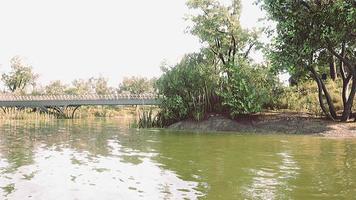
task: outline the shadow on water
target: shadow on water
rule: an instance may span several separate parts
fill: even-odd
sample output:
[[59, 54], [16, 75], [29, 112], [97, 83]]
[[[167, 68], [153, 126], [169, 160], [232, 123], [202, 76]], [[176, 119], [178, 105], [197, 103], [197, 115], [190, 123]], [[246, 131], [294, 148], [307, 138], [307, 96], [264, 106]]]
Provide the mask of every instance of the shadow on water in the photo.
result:
[[220, 199], [348, 199], [356, 196], [356, 140], [336, 140], [305, 136], [265, 135], [254, 135], [174, 132], [165, 130], [140, 130], [128, 129], [126, 124], [119, 120], [54, 120], [50, 121], [10, 121], [0, 124], [0, 195], [9, 199], [59, 199], [99, 199]]

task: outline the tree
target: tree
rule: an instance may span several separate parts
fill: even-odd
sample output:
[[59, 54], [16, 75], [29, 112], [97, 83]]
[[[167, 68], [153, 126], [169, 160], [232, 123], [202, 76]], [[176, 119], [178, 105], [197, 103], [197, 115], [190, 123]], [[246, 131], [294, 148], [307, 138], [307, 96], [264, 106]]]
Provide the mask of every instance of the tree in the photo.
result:
[[[255, 69], [249, 57], [252, 50], [261, 48], [262, 44], [258, 40], [260, 34], [259, 30], [252, 30], [243, 29], [240, 24], [240, 20], [241, 4], [240, 0], [232, 0], [229, 5], [224, 4], [217, 0], [189, 0], [187, 3], [188, 7], [198, 11], [198, 14], [190, 15], [189, 19], [192, 21], [192, 25], [189, 29], [190, 33], [198, 37], [206, 48], [201, 53], [207, 55], [206, 51], [210, 51], [214, 56], [211, 60], [210, 65], [216, 66], [220, 75], [219, 83], [221, 84], [221, 89], [216, 92], [221, 98], [222, 105], [226, 106], [232, 116], [234, 117], [240, 114], [252, 113], [260, 111], [262, 107], [265, 103], [261, 97], [266, 94], [264, 85], [267, 85], [266, 80], [259, 77], [259, 73], [266, 72], [266, 70]], [[262, 81], [262, 88], [256, 88], [258, 81]], [[251, 73], [253, 71], [256, 73]]]
[[31, 85], [34, 86], [38, 77], [38, 75], [33, 72], [31, 66], [24, 63], [22, 58], [19, 56], [14, 56], [10, 61], [11, 67], [11, 71], [8, 73], [4, 73], [1, 78], [5, 85], [9, 90], [11, 92], [17, 92], [24, 93], [26, 88], [27, 87]]
[[155, 81], [155, 79], [152, 79], [150, 80], [146, 78], [140, 77], [131, 76], [133, 77], [125, 77], [120, 85], [118, 90], [120, 93], [127, 92], [131, 94], [137, 94], [150, 93], [154, 92], [153, 86]]
[[[321, 108], [326, 116], [334, 120], [346, 121], [352, 117], [352, 106], [356, 90], [356, 3], [352, 0], [337, 0], [331, 1], [309, 0], [284, 1], [266, 0], [260, 0], [261, 5], [268, 13], [270, 19], [277, 22], [277, 35], [274, 41], [270, 56], [273, 66], [279, 70], [286, 70], [293, 74], [300, 72], [304, 72], [304, 76], [310, 76], [316, 81], [319, 91], [319, 100]], [[343, 109], [341, 115], [338, 114], [334, 107], [332, 99], [324, 83], [325, 74], [328, 70], [331, 78], [336, 80], [338, 71], [342, 80], [343, 85], [342, 90]]]
[[108, 86], [108, 79], [105, 78], [100, 76], [101, 77], [95, 78], [91, 78], [89, 81], [94, 89], [96, 94], [100, 95], [104, 95], [112, 93], [112, 89]]
[[190, 118], [197, 120], [204, 119], [208, 113], [215, 113], [230, 114], [232, 118], [242, 114], [248, 114], [258, 112], [266, 105], [270, 106], [269, 100], [275, 96], [273, 94], [276, 81], [275, 75], [270, 73], [268, 68], [261, 65], [255, 65], [249, 57], [249, 55], [252, 50], [261, 46], [258, 40], [259, 32], [242, 29], [239, 21], [241, 5], [239, 0], [232, 0], [230, 5], [224, 4], [217, 0], [189, 0], [187, 3], [188, 7], [196, 12], [188, 17], [192, 25], [188, 29], [190, 33], [198, 37], [203, 45], [200, 52], [185, 55], [174, 67], [163, 67], [163, 74], [158, 80], [156, 85], [161, 103], [160, 107], [161, 111], [158, 118], [161, 125], [168, 125], [178, 121]]
[[67, 87], [64, 83], [63, 85], [60, 80], [55, 80], [57, 81], [52, 81], [49, 85], [45, 86], [45, 93], [51, 95], [58, 95], [65, 94], [67, 89]]
[[67, 94], [83, 95], [86, 94], [92, 94], [94, 93], [94, 89], [92, 84], [90, 80], [78, 79], [77, 79], [73, 81], [72, 82], [73, 87], [68, 88], [66, 91]]
[[251, 31], [244, 29], [240, 26], [240, 20], [241, 5], [240, 0], [232, 0], [230, 5], [226, 6], [217, 0], [190, 0], [186, 3], [190, 9], [198, 10], [198, 14], [190, 15], [189, 18], [193, 24], [189, 29], [190, 33], [198, 37], [201, 41], [215, 56], [214, 62], [220, 62], [222, 65], [222, 72], [226, 74], [228, 79], [232, 75], [231, 69], [238, 66], [240, 61], [248, 59], [251, 51], [254, 47], [259, 47], [261, 42], [258, 42], [259, 31]]

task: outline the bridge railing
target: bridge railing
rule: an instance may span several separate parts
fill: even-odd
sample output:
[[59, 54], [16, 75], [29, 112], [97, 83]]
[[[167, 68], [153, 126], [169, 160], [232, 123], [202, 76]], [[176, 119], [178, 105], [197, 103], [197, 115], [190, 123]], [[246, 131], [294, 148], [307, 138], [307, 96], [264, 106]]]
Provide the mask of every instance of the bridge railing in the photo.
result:
[[51, 100], [56, 101], [61, 101], [82, 100], [109, 100], [130, 99], [143, 99], [141, 100], [150, 99], [156, 99], [157, 95], [153, 94], [141, 94], [137, 95], [129, 94], [123, 94], [101, 95], [92, 94], [82, 95], [35, 95], [37, 96], [31, 95], [24, 95], [22, 96], [16, 95], [0, 94], [0, 101], [47, 101]]

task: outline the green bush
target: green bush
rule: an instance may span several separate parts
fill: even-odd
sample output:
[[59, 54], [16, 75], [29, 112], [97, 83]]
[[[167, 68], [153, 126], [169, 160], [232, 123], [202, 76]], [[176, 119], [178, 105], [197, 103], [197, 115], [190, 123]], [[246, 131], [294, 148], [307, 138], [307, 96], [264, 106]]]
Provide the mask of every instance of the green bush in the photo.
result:
[[224, 83], [225, 87], [219, 94], [222, 98], [222, 105], [227, 106], [229, 112], [232, 118], [238, 116], [236, 115], [245, 114], [258, 112], [261, 110], [263, 102], [260, 100], [262, 100], [259, 96], [257, 89], [253, 83], [242, 70], [235, 68], [232, 72], [229, 80], [224, 79]]
[[240, 64], [239, 66], [235, 65], [230, 66], [228, 70], [222, 66], [212, 64], [207, 57], [201, 54], [193, 54], [185, 57], [176, 66], [169, 68], [164, 68], [164, 73], [157, 81], [156, 86], [160, 97], [161, 103], [160, 107], [161, 111], [158, 115], [159, 122], [164, 126], [186, 119], [203, 120], [208, 113], [228, 113], [231, 117], [235, 117], [241, 114], [246, 114], [258, 112], [265, 107], [272, 108], [277, 107], [278, 101], [276, 100], [281, 94], [277, 79], [275, 75], [269, 72], [268, 68], [261, 66], [252, 66], [247, 62]]
[[173, 67], [166, 67], [163, 69], [164, 73], [156, 82], [156, 87], [159, 92], [160, 99], [161, 101], [159, 117], [163, 125], [167, 125], [184, 119], [191, 118], [197, 120], [203, 119], [206, 113], [213, 112], [220, 107], [213, 105], [219, 100], [215, 92], [218, 88], [219, 79], [217, 69], [210, 65], [208, 63], [205, 57], [200, 54], [191, 54], [184, 57], [180, 63]]
[[223, 89], [219, 94], [222, 100], [222, 105], [226, 106], [229, 113], [231, 117], [235, 117], [242, 114], [247, 114], [259, 112], [264, 108], [268, 108], [270, 109], [277, 108], [279, 103], [279, 98], [282, 94], [281, 87], [278, 81], [276, 76], [269, 72], [268, 68], [261, 66], [251, 66], [246, 63], [239, 66], [235, 66], [231, 68], [230, 73], [229, 79], [223, 77]]

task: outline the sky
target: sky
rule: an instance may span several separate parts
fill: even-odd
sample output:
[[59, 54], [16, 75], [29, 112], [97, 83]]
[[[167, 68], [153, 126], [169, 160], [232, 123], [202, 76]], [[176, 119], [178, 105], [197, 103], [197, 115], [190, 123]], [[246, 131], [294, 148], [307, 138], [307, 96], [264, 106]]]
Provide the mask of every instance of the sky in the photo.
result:
[[[24, 58], [26, 63], [30, 64], [40, 76], [39, 82], [44, 85], [53, 80], [59, 80], [69, 84], [72, 80], [80, 78], [84, 79], [101, 76], [109, 78], [111, 86], [117, 86], [124, 77], [131, 76], [157, 77], [161, 74], [160, 65], [165, 60], [169, 63], [174, 64], [186, 53], [198, 51], [200, 47], [199, 40], [185, 32], [188, 23], [183, 19], [189, 11], [185, 5], [185, 0], [128, 0], [124, 1], [114, 0], [0, 0], [0, 73], [10, 70], [9, 60], [14, 56], [18, 55]], [[254, 0], [242, 0], [243, 9], [241, 19], [242, 26], [246, 28], [255, 27], [258, 23], [258, 19], [265, 16], [258, 7], [253, 4]], [[261, 60], [261, 55], [255, 54], [256, 60]]]

